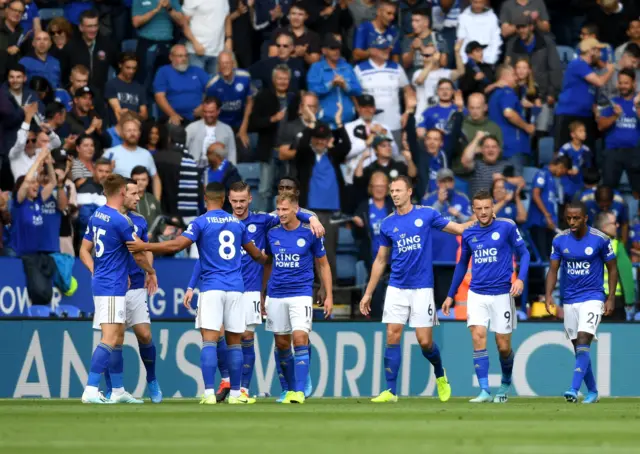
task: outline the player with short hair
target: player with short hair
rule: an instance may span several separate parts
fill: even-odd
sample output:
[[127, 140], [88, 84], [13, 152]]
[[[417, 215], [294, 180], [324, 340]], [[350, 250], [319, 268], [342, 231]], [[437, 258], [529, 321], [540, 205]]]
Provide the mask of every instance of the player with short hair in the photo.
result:
[[198, 248], [199, 256], [202, 272], [199, 301], [196, 318], [196, 328], [201, 330], [203, 342], [201, 354], [201, 366], [205, 388], [200, 404], [216, 404], [215, 387], [215, 373], [217, 366], [217, 342], [220, 336], [220, 328], [224, 324], [228, 350], [228, 357], [231, 386], [229, 404], [253, 404], [256, 400], [244, 395], [240, 392], [243, 357], [241, 347], [241, 339], [246, 327], [246, 313], [242, 304], [242, 294], [244, 290], [241, 247], [255, 260], [264, 263], [265, 257], [248, 238], [246, 228], [241, 221], [222, 210], [225, 197], [225, 186], [219, 183], [210, 183], [206, 186], [205, 195], [207, 212], [194, 220], [180, 237], [163, 243], [145, 243], [138, 241], [127, 243], [131, 252], [144, 251], [167, 253], [176, 253], [189, 247], [195, 242]]
[[[508, 399], [508, 392], [511, 385], [514, 354], [511, 345], [511, 334], [516, 325], [515, 303], [513, 298], [522, 294], [529, 267], [530, 255], [515, 222], [506, 218], [494, 218], [494, 210], [493, 198], [488, 191], [480, 190], [473, 196], [472, 205], [477, 221], [463, 232], [461, 242], [461, 252], [447, 297], [443, 305], [443, 313], [448, 316], [455, 295], [467, 272], [471, 259], [472, 272], [467, 302], [467, 325], [471, 332], [474, 351], [473, 357], [474, 367], [481, 389], [479, 396], [469, 401], [473, 403], [491, 402], [504, 404]], [[494, 332], [501, 363], [502, 375], [501, 385], [494, 399], [491, 395], [488, 378], [489, 370], [489, 357], [487, 351], [487, 330], [488, 326]], [[520, 257], [520, 269], [517, 279], [512, 283], [514, 252]]]
[[[89, 221], [81, 246], [81, 259], [93, 274], [92, 287], [97, 320], [102, 330], [101, 342], [94, 351], [92, 358], [88, 381], [82, 396], [82, 402], [93, 404], [118, 403], [142, 403], [143, 401], [133, 398], [123, 387], [123, 366], [122, 347], [124, 340], [126, 317], [126, 295], [128, 288], [129, 260], [131, 256], [128, 251], [125, 242], [130, 241], [140, 241], [135, 233], [132, 221], [122, 213], [124, 204], [127, 182], [121, 175], [113, 174], [106, 178], [103, 186], [107, 204], [98, 208]], [[101, 376], [108, 368], [113, 388], [111, 398], [107, 400], [98, 390]], [[137, 264], [151, 276], [155, 276], [155, 271], [144, 254], [137, 252], [132, 255]], [[91, 251], [95, 246], [95, 259], [89, 261]]]
[[[266, 330], [274, 333], [281, 367], [287, 380], [288, 391], [282, 403], [305, 403], [305, 386], [309, 372], [309, 333], [312, 327], [313, 309], [312, 305], [314, 272], [314, 261], [318, 268], [321, 280], [327, 293], [324, 303], [325, 318], [331, 315], [333, 305], [331, 273], [322, 238], [316, 238], [308, 224], [300, 222], [296, 216], [299, 209], [297, 195], [290, 193], [282, 193], [277, 198], [277, 209], [280, 225], [272, 228], [267, 234], [266, 253], [269, 258], [265, 267], [265, 285], [268, 279], [266, 306], [267, 321]], [[291, 350], [291, 340], [292, 336], [295, 354]]]
[[459, 236], [471, 222], [460, 224], [446, 220], [434, 208], [411, 204], [413, 190], [410, 178], [405, 176], [399, 176], [390, 183], [390, 194], [396, 208], [395, 212], [383, 220], [380, 232], [380, 247], [372, 268], [368, 285], [360, 304], [360, 310], [365, 316], [370, 313], [371, 297], [385, 269], [391, 254], [391, 272], [386, 295], [382, 322], [386, 324], [387, 345], [385, 351], [384, 362], [385, 374], [388, 388], [371, 401], [375, 403], [398, 402], [396, 384], [401, 360], [400, 339], [404, 326], [408, 321], [410, 327], [415, 328], [416, 337], [426, 359], [430, 361], [434, 368], [439, 398], [444, 402], [450, 399], [451, 389], [446, 376], [438, 347], [433, 340], [432, 329], [437, 320], [433, 291], [434, 279], [433, 275], [431, 229], [435, 228]]
[[[579, 389], [584, 380], [588, 393], [583, 402], [588, 404], [598, 402], [598, 391], [592, 369], [590, 355], [590, 344], [596, 337], [597, 328], [603, 316], [612, 315], [615, 305], [615, 289], [617, 285], [618, 274], [615, 254], [609, 237], [601, 232], [587, 225], [587, 208], [583, 203], [574, 201], [566, 205], [565, 216], [569, 228], [558, 234], [554, 239], [552, 245], [549, 270], [546, 279], [546, 309], [551, 314], [551, 307], [554, 303], [553, 292], [556, 286], [558, 269], [562, 270], [562, 301], [564, 309], [564, 325], [566, 334], [573, 344], [576, 352], [576, 358], [571, 388], [563, 395], [567, 402], [577, 402]], [[605, 295], [603, 286], [605, 265], [608, 272], [609, 296]]]

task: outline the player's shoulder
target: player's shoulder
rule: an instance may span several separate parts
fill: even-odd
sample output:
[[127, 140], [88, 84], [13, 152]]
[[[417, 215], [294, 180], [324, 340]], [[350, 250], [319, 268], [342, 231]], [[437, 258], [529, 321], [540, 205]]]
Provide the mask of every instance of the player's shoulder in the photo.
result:
[[500, 228], [508, 230], [512, 230], [517, 228], [517, 224], [511, 219], [503, 217], [499, 217], [494, 220], [494, 221], [499, 229]]
[[128, 211], [128, 216], [132, 221], [146, 224], [146, 220], [143, 215], [135, 211]]
[[381, 228], [383, 228], [388, 225], [394, 222], [397, 218], [396, 212], [394, 211], [391, 212], [391, 213], [384, 218], [383, 219], [381, 224]]
[[220, 75], [216, 75], [210, 79], [205, 88], [208, 88], [214, 85], [220, 81], [221, 80], [221, 76]]
[[601, 241], [606, 242], [610, 241], [610, 240], [609, 236], [597, 229], [593, 227], [589, 227], [589, 235]]
[[470, 200], [467, 194], [463, 192], [455, 190], [454, 189], [454, 194], [459, 198], [465, 200], [466, 202], [470, 202]]
[[396, 62], [392, 60], [389, 60], [387, 63], [387, 68], [395, 70], [399, 70], [400, 68], [399, 64]]
[[555, 243], [556, 239], [557, 241], [561, 241], [567, 238], [569, 238], [568, 237], [570, 233], [570, 229], [566, 229], [556, 234], [553, 240]]
[[304, 208], [300, 207], [299, 209], [299, 213], [300, 212], [307, 214], [311, 216], [317, 216], [315, 212], [311, 210]]
[[426, 194], [422, 200], [422, 201], [423, 206], [428, 206], [433, 203], [437, 200], [438, 193], [437, 191], [433, 191]]
[[477, 220], [475, 221], [474, 221], [463, 231], [462, 236], [463, 239], [470, 237], [476, 233], [477, 233], [478, 229], [480, 226], [479, 222]]
[[249, 80], [251, 76], [249, 72], [243, 69], [236, 69], [235, 73], [236, 75], [237, 76], [243, 78], [249, 78]]

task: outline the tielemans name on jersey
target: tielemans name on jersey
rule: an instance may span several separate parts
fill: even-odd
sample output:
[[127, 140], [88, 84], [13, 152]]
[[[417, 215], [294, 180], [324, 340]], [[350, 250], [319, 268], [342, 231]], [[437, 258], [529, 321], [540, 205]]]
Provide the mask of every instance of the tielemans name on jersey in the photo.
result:
[[227, 216], [229, 217], [207, 217], [205, 218], [208, 224], [209, 223], [218, 224], [222, 224], [230, 222], [234, 222], [236, 223], [240, 222], [238, 219], [232, 216]]
[[274, 254], [275, 266], [281, 268], [299, 268], [300, 264], [300, 254], [276, 253]]
[[396, 243], [398, 250], [398, 252], [403, 253], [410, 251], [417, 250], [421, 249], [421, 239], [420, 235], [415, 235], [407, 237], [402, 233]]

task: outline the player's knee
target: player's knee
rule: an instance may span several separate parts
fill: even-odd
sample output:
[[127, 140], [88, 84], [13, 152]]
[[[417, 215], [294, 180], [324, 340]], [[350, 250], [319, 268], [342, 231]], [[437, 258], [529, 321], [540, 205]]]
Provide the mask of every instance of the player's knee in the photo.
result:
[[243, 333], [242, 338], [243, 341], [250, 341], [254, 339], [254, 332], [248, 330]]
[[279, 350], [289, 350], [291, 347], [291, 341], [289, 337], [287, 336], [276, 336], [275, 340], [276, 348]]
[[295, 331], [293, 337], [293, 343], [294, 347], [308, 346], [308, 335], [306, 332], [300, 331]]
[[137, 332], [136, 335], [137, 340], [139, 344], [146, 345], [150, 344], [152, 342], [152, 338], [151, 331], [149, 330], [147, 331]]
[[578, 332], [577, 339], [577, 344], [579, 345], [583, 345], [587, 344], [588, 346], [592, 341], [593, 337], [594, 336], [590, 334], [585, 332]]
[[473, 344], [476, 349], [486, 348], [486, 332], [482, 330], [472, 330], [471, 335]]
[[387, 328], [387, 344], [399, 344], [402, 333], [402, 325], [399, 326], [399, 328], [393, 325], [388, 325]]

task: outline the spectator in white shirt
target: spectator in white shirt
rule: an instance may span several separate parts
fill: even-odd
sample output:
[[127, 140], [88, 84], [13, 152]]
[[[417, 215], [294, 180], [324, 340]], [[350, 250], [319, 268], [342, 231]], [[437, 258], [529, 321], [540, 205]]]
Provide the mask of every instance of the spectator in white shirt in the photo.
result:
[[228, 1], [202, 0], [185, 0], [182, 7], [182, 12], [190, 19], [182, 30], [189, 41], [186, 45], [189, 56], [190, 65], [202, 68], [208, 73], [212, 75], [216, 73], [216, 60], [221, 51], [225, 50], [232, 51], [233, 46], [232, 37], [232, 24]]
[[468, 60], [467, 54], [463, 50], [468, 43], [474, 41], [487, 46], [484, 50], [484, 62], [490, 64], [496, 64], [500, 56], [500, 50], [502, 43], [501, 31], [497, 16], [491, 8], [487, 6], [487, 0], [471, 0], [470, 6], [463, 11], [459, 17], [459, 22], [457, 32], [457, 36], [458, 40], [463, 40], [463, 46], [459, 49], [464, 63]]

